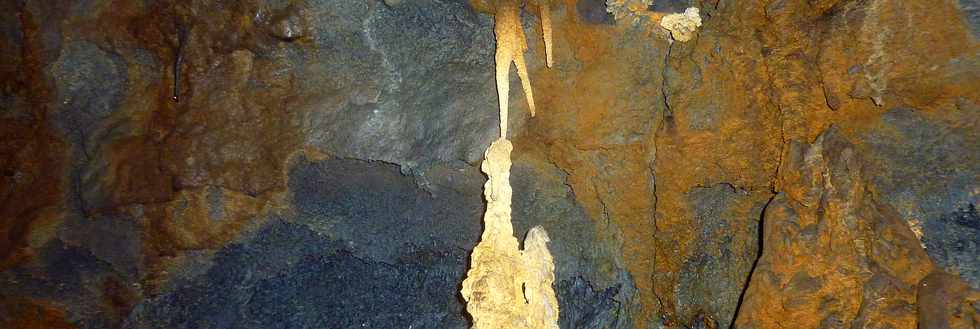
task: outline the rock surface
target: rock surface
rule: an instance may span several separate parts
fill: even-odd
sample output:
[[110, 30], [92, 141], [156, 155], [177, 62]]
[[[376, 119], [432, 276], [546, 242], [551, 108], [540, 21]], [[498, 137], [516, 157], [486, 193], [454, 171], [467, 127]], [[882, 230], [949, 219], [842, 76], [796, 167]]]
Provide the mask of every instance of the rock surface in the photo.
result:
[[[356, 1], [27, 1], [0, 1], [0, 151], [0, 328], [249, 328], [288, 327], [463, 328], [471, 325], [458, 291], [481, 230], [482, 153], [499, 135], [492, 0]], [[538, 1], [520, 9], [537, 116], [518, 92], [510, 96], [509, 135], [514, 142], [512, 182], [515, 237], [540, 224], [549, 234], [561, 328], [686, 328], [765, 327], [797, 322], [800, 327], [977, 327], [980, 280], [978, 197], [980, 192], [980, 75], [978, 5], [975, 0], [593, 1], [550, 1], [553, 67], [548, 69]], [[703, 23], [689, 41], [670, 43], [660, 18], [697, 7]], [[509, 89], [521, 88], [514, 72]]]
[[781, 192], [767, 205], [764, 216], [763, 250], [744, 296], [737, 322], [739, 328], [768, 328], [790, 323], [806, 328], [873, 325], [897, 328], [916, 328], [915, 286], [932, 271], [933, 266], [908, 225], [901, 220], [893, 208], [878, 201], [869, 189], [864, 166], [860, 154], [835, 130], [829, 130], [808, 146], [794, 141], [786, 152], [784, 165], [780, 168]]

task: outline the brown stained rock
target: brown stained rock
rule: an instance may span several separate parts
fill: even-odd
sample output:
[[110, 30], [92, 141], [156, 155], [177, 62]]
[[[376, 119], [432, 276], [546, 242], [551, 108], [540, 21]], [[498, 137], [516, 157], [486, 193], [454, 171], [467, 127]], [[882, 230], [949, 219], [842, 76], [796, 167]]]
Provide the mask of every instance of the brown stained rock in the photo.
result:
[[[655, 38], [622, 26], [595, 25], [580, 21], [573, 2], [565, 1], [563, 15], [552, 16], [554, 28], [554, 57], [562, 60], [552, 69], [545, 69], [542, 43], [535, 41], [529, 44], [534, 56], [529, 56], [535, 83], [539, 112], [526, 128], [527, 135], [515, 139], [521, 153], [533, 153], [552, 162], [568, 175], [567, 179], [576, 199], [596, 223], [598, 238], [622, 243], [623, 258], [613, 263], [622, 262], [632, 276], [638, 290], [632, 318], [638, 319], [651, 317], [656, 298], [652, 292], [652, 273], [653, 203], [652, 193], [653, 181], [649, 165], [653, 150], [650, 144], [655, 121], [651, 114], [658, 103], [659, 77], [658, 62], [650, 59], [659, 56]], [[618, 47], [619, 43], [628, 43], [630, 47]], [[634, 320], [638, 327], [642, 321]]]
[[[277, 202], [285, 188], [286, 159], [300, 148], [298, 122], [288, 105], [293, 96], [291, 77], [278, 74], [285, 65], [271, 54], [283, 43], [276, 35], [276, 22], [290, 19], [292, 8], [281, 9], [267, 8], [256, 2], [229, 4], [206, 2], [159, 2], [147, 8], [119, 3], [115, 10], [102, 10], [95, 20], [78, 22], [80, 32], [87, 38], [105, 41], [124, 51], [141, 50], [151, 55], [157, 72], [148, 72], [146, 63], [133, 63], [129, 73], [136, 78], [120, 111], [129, 116], [118, 121], [130, 129], [105, 142], [101, 155], [106, 163], [97, 185], [106, 202], [94, 206], [99, 213], [129, 213], [132, 205], [140, 205], [140, 211], [134, 216], [141, 226], [146, 274], [143, 286], [151, 292], [166, 279], [168, 270], [180, 263], [184, 251], [221, 248], [262, 215], [270, 202]], [[208, 199], [213, 190], [222, 191], [218, 205]], [[144, 52], [123, 54], [131, 58], [146, 57]], [[300, 36], [291, 33], [286, 39], [295, 40]], [[262, 88], [256, 88], [255, 81], [261, 81]]]
[[[691, 207], [682, 196], [693, 187], [725, 182], [765, 195], [771, 189], [782, 191], [781, 178], [774, 177], [784, 145], [790, 139], [812, 140], [833, 123], [843, 131], [862, 131], [872, 127], [886, 110], [874, 104], [872, 82], [877, 80], [885, 106], [911, 105], [944, 120], [962, 122], [969, 112], [956, 110], [957, 98], [977, 99], [976, 43], [952, 6], [921, 1], [879, 1], [872, 9], [869, 3], [838, 1], [779, 1], [767, 5], [755, 2], [734, 4], [722, 2], [702, 8], [707, 18], [697, 40], [672, 46], [664, 92], [670, 110], [661, 125], [656, 145], [657, 247], [657, 290], [669, 318], [678, 300], [673, 297], [681, 266], [692, 254], [687, 242], [700, 227], [693, 224]], [[866, 73], [869, 61], [888, 64], [887, 70], [877, 63], [870, 79]], [[864, 88], [859, 96], [845, 97], [855, 84]], [[687, 323], [686, 314], [671, 322]], [[880, 55], [870, 53], [877, 41]], [[938, 50], [932, 54], [918, 53], [934, 47]], [[914, 85], [922, 94], [904, 86]], [[940, 22], [942, 16], [953, 19]], [[883, 39], [870, 38], [885, 34]]]
[[179, 249], [215, 249], [223, 246], [235, 238], [235, 234], [243, 229], [256, 215], [261, 213], [266, 201], [260, 198], [256, 198], [245, 194], [212, 186], [212, 187], [185, 189], [175, 196], [175, 200], [166, 204], [163, 210], [170, 222], [158, 227], [164, 231], [155, 233], [165, 234], [167, 242]]
[[25, 299], [13, 298], [4, 296], [0, 296], [0, 327], [5, 328], [36, 329], [72, 329], [76, 327], [69, 323], [66, 312], [56, 306], [49, 303]]
[[4, 52], [3, 59], [4, 65], [0, 66], [0, 86], [5, 94], [20, 102], [0, 116], [0, 270], [6, 269], [28, 260], [32, 253], [27, 247], [30, 228], [36, 220], [63, 206], [64, 194], [64, 177], [58, 174], [64, 169], [65, 145], [46, 119], [50, 108], [48, 104], [52, 96], [50, 81], [45, 76], [43, 72], [49, 49], [43, 44], [40, 18], [29, 8], [8, 3], [1, 9], [16, 19], [7, 22], [15, 23], [21, 32], [22, 43], [17, 46], [6, 44], [2, 48], [19, 51]]
[[863, 158], [838, 130], [830, 130], [810, 145], [794, 142], [788, 150], [780, 173], [783, 189], [767, 207], [764, 216], [763, 252], [753, 273], [737, 317], [736, 325], [740, 328], [775, 328], [791, 323], [796, 327], [806, 328], [873, 325], [897, 328], [916, 328], [915, 285], [935, 268], [912, 232], [891, 207], [878, 201], [869, 186]]
[[115, 323], [120, 323], [127, 318], [134, 305], [141, 301], [141, 297], [135, 287], [127, 284], [118, 278], [111, 277], [104, 280], [102, 284], [102, 292], [103, 300], [102, 302], [103, 310], [109, 319]]
[[[289, 81], [282, 81], [270, 76], [270, 72], [278, 69], [277, 64], [269, 61], [256, 61], [254, 54], [246, 50], [236, 50], [217, 64], [215, 69], [199, 76], [194, 76], [187, 82], [210, 92], [202, 95], [193, 94], [186, 97], [187, 107], [177, 120], [174, 134], [167, 139], [163, 162], [168, 164], [167, 168], [174, 171], [178, 188], [208, 185], [219, 185], [254, 196], [270, 191], [282, 189], [285, 159], [299, 147], [299, 130], [288, 107], [283, 107], [287, 102]], [[271, 88], [255, 90], [248, 86], [249, 81], [264, 81]]]
[[58, 138], [47, 129], [46, 125], [23, 122], [0, 120], [0, 155], [0, 169], [4, 173], [0, 180], [0, 248], [0, 269], [5, 269], [27, 260], [31, 253], [27, 246], [30, 229], [36, 221], [44, 218], [46, 213], [57, 210], [63, 203], [62, 177], [50, 173], [59, 172], [63, 165], [63, 147]]
[[739, 28], [758, 37], [764, 47], [762, 57], [772, 91], [772, 103], [778, 107], [785, 141], [794, 138], [812, 139], [832, 124], [836, 124], [846, 131], [863, 129], [884, 111], [897, 106], [909, 106], [926, 111], [935, 111], [952, 103], [959, 97], [979, 98], [976, 60], [977, 44], [954, 4], [925, 1], [876, 0], [868, 2], [838, 1], [809, 2], [805, 1], [782, 1], [767, 7], [742, 6], [736, 9], [743, 22]]
[[[656, 135], [656, 160], [653, 168], [656, 179], [656, 199], [655, 290], [662, 306], [658, 312], [675, 326], [690, 323], [701, 306], [699, 300], [713, 300], [733, 292], [724, 286], [741, 285], [750, 271], [744, 268], [751, 258], [739, 262], [725, 273], [726, 278], [716, 277], [706, 280], [721, 283], [696, 291], [679, 291], [692, 288], [685, 278], [690, 267], [707, 269], [712, 266], [699, 265], [702, 252], [698, 248], [712, 239], [732, 239], [736, 241], [753, 241], [757, 239], [754, 222], [759, 217], [753, 208], [771, 196], [771, 182], [778, 166], [781, 143], [780, 117], [776, 108], [770, 103], [766, 67], [758, 56], [763, 44], [751, 36], [735, 32], [740, 18], [737, 12], [714, 13], [711, 20], [706, 20], [697, 39], [671, 45], [664, 72], [663, 91], [667, 106]], [[698, 218], [701, 205], [690, 197], [699, 189], [715, 187], [720, 184], [730, 186], [744, 195], [736, 198], [739, 202], [725, 205], [723, 209], [714, 210], [734, 220], [728, 224], [733, 227], [723, 230], [707, 230]], [[710, 314], [723, 325], [731, 321], [729, 313], [717, 308]], [[735, 254], [751, 251], [754, 246], [733, 247]], [[738, 10], [742, 5], [718, 10]]]
[[941, 271], [936, 271], [927, 276], [917, 284], [917, 319], [920, 328], [965, 329], [980, 327], [980, 291], [971, 288], [964, 282], [955, 276]]
[[[81, 180], [61, 184], [63, 145], [44, 125], [50, 85], [41, 76], [45, 60], [31, 51], [40, 51], [30, 10], [21, 15], [27, 37], [18, 58], [25, 63], [20, 70], [38, 70], [34, 73], [17, 71], [18, 79], [3, 79], [18, 94], [35, 104], [29, 117], [2, 119], [2, 150], [4, 174], [3, 197], [0, 232], [10, 237], [1, 239], [0, 256], [4, 268], [29, 254], [23, 247], [35, 212], [45, 211], [47, 217], [54, 216], [48, 207], [61, 205], [62, 186], [72, 185], [84, 216], [127, 214], [140, 224], [147, 280], [154, 282], [186, 250], [221, 248], [268, 208], [268, 204], [280, 202], [284, 186], [286, 160], [301, 147], [297, 115], [288, 105], [295, 96], [290, 75], [280, 75], [284, 64], [272, 55], [283, 42], [275, 37], [275, 23], [295, 16], [295, 8], [267, 8], [256, 2], [225, 4], [206, 2], [158, 2], [144, 7], [125, 0], [90, 7], [95, 11], [61, 20], [46, 16], [46, 26], [61, 29], [64, 39], [86, 40], [127, 60], [128, 82], [116, 113], [90, 130], [101, 132], [84, 143], [94, 146], [86, 161], [75, 160]], [[222, 190], [222, 216], [209, 216], [208, 190]], [[55, 235], [42, 232], [30, 239], [46, 241]], [[296, 42], [301, 37], [292, 33], [288, 41]], [[49, 10], [53, 14], [66, 15], [64, 10]]]
[[262, 216], [282, 200], [271, 201], [269, 197], [256, 197], [215, 186], [197, 188], [185, 188], [175, 195], [173, 200], [164, 203], [145, 206], [143, 211], [146, 217], [136, 219], [142, 226], [144, 247], [143, 251], [148, 272], [142, 283], [150, 294], [170, 279], [171, 272], [186, 264], [184, 251], [217, 250], [236, 240], [241, 233], [258, 226], [262, 221]]
[[[740, 310], [739, 323], [748, 327], [886, 324], [901, 328], [918, 319], [921, 325], [975, 326], [969, 311], [977, 302], [956, 282], [921, 277], [933, 270], [909, 237], [906, 219], [928, 223], [929, 218], [903, 218], [882, 201], [881, 186], [870, 185], [861, 161], [840, 158], [850, 149], [823, 139], [810, 164], [798, 151], [786, 152], [790, 139], [810, 143], [833, 124], [849, 136], [861, 136], [894, 107], [904, 107], [935, 122], [968, 130], [976, 116], [963, 109], [980, 103], [978, 48], [954, 3], [923, 0], [700, 1], [703, 25], [695, 38], [671, 45], [630, 25], [634, 16], [648, 26], [663, 15], [648, 10], [649, 1], [608, 1], [620, 22], [615, 25], [589, 25], [578, 15], [576, 0], [550, 3], [554, 41], [528, 39], [527, 70], [534, 75], [540, 113], [525, 126], [512, 127], [518, 149], [554, 163], [565, 174], [573, 195], [597, 224], [599, 237], [622, 245], [622, 260], [639, 290], [630, 315], [637, 328], [665, 319], [673, 326], [724, 323], [710, 298], [729, 294], [703, 282], [737, 283], [749, 256], [732, 261], [733, 271], [716, 275], [700, 262], [717, 250], [702, 250], [730, 237], [739, 256], [750, 252], [757, 204], [780, 192], [767, 209], [764, 252]], [[357, 110], [383, 101], [389, 87], [371, 79], [362, 87], [325, 78], [337, 67], [291, 73], [292, 64], [311, 63], [308, 53], [344, 53], [327, 46], [350, 35], [330, 39], [319, 50], [310, 39], [333, 33], [339, 24], [313, 29], [301, 3], [275, 8], [262, 2], [164, 1], [96, 1], [92, 6], [59, 6], [65, 2], [0, 3], [4, 24], [13, 21], [22, 35], [0, 38], [0, 88], [4, 92], [0, 112], [0, 270], [25, 263], [44, 245], [59, 238], [75, 206], [65, 199], [80, 198], [82, 216], [123, 215], [137, 224], [144, 263], [135, 275], [149, 293], [168, 281], [168, 272], [186, 266], [188, 251], [206, 254], [233, 241], [283, 202], [286, 160], [299, 149], [326, 153], [303, 144], [303, 109], [320, 106], [347, 109], [346, 93]], [[81, 148], [50, 124], [58, 102], [45, 68], [58, 60], [62, 43], [85, 42], [105, 53], [125, 59], [126, 89], [118, 109], [92, 129], [98, 133], [86, 141], [92, 161], [69, 154]], [[106, 312], [120, 319], [131, 305], [132, 282], [96, 281], [90, 289], [105, 291]], [[704, 189], [729, 190], [732, 201], [716, 208], [726, 230], [705, 230]], [[67, 317], [54, 306], [30, 307], [57, 320]], [[474, 9], [495, 13], [494, 1], [473, 0]], [[855, 139], [854, 158], [877, 145]], [[298, 80], [327, 81], [310, 94]], [[364, 22], [352, 19], [351, 35], [361, 37]], [[372, 53], [367, 67], [393, 59]], [[449, 129], [436, 136], [446, 141], [461, 134]], [[553, 70], [545, 70], [550, 51], [558, 60]], [[964, 300], [939, 306], [935, 299]], [[405, 1], [391, 11], [413, 9]]]
[[[960, 19], [955, 6], [924, 1], [882, 1], [874, 1], [876, 14], [871, 14], [872, 7], [864, 8], [852, 3], [839, 5], [825, 25], [819, 45], [819, 55], [815, 58], [824, 88], [838, 95], [838, 112], [826, 118], [842, 124], [842, 128], [865, 127], [882, 113], [894, 107], [907, 106], [930, 112], [946, 112], [958, 97], [979, 98], [976, 60], [977, 42], [970, 35], [966, 25]], [[878, 97], [884, 106], [876, 106], [872, 97]], [[880, 90], [875, 92], [873, 81]]]

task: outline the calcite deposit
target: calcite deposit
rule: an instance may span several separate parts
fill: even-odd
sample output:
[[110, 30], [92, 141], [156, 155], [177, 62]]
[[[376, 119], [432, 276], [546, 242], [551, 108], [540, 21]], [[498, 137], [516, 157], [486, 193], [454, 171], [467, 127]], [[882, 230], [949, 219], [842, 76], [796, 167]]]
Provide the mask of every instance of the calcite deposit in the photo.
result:
[[553, 287], [555, 280], [553, 258], [546, 245], [550, 240], [545, 230], [539, 226], [530, 229], [524, 241], [523, 251], [513, 233], [511, 203], [513, 192], [510, 182], [512, 143], [502, 137], [489, 146], [481, 168], [488, 177], [484, 190], [487, 208], [484, 218], [484, 229], [480, 242], [473, 250], [470, 260], [470, 268], [462, 285], [461, 293], [467, 304], [467, 310], [473, 319], [473, 328], [483, 329], [500, 328], [558, 328], [559, 307]]
[[[487, 204], [481, 241], [474, 249], [470, 261], [470, 269], [462, 285], [461, 293], [467, 304], [467, 309], [473, 320], [473, 328], [558, 328], [559, 308], [553, 287], [555, 279], [553, 258], [546, 245], [550, 240], [545, 230], [539, 225], [530, 229], [524, 242], [524, 250], [520, 249], [513, 233], [511, 200], [513, 192], [510, 179], [512, 144], [507, 138], [508, 103], [503, 100], [509, 97], [506, 88], [499, 91], [500, 131], [501, 137], [487, 148], [481, 168], [488, 178], [484, 186], [484, 194]], [[522, 34], [514, 30], [523, 30], [518, 18], [516, 3], [504, 1], [497, 4], [495, 32], [497, 37], [497, 85], [501, 85], [501, 66], [505, 67], [505, 75], [509, 76], [509, 69], [512, 55], [501, 57], [501, 47], [505, 53], [512, 54], [514, 48], [520, 49], [520, 60], [513, 59], [518, 66], [518, 73], [522, 78], [532, 116], [534, 116], [534, 106], [526, 70], [523, 66], [523, 52], [526, 45]], [[552, 66], [551, 49], [551, 28], [547, 0], [539, 3], [548, 66]]]
[[691, 7], [686, 9], [683, 13], [676, 13], [667, 15], [662, 17], [660, 22], [660, 26], [670, 31], [671, 39], [682, 42], [691, 40], [695, 35], [698, 27], [702, 25], [699, 9], [695, 7]]
[[500, 136], [507, 138], [507, 129], [509, 114], [509, 94], [511, 63], [515, 64], [519, 76], [531, 115], [535, 115], [534, 99], [524, 55], [527, 50], [527, 42], [521, 22], [520, 8], [517, 0], [502, 0], [497, 2], [494, 14], [494, 32], [496, 39], [495, 67], [499, 109], [500, 109]]
[[[209, 1], [199, 0], [0, 0], [0, 328], [469, 328], [477, 324], [460, 292], [486, 228], [484, 154], [503, 135], [510, 141], [509, 232], [497, 235], [506, 260], [529, 276], [496, 282], [512, 300], [500, 307], [534, 313], [527, 324], [565, 328], [980, 328], [980, 55], [980, 4], [975, 0], [418, 0], [406, 1], [356, 0]], [[527, 296], [552, 289], [554, 299]]]

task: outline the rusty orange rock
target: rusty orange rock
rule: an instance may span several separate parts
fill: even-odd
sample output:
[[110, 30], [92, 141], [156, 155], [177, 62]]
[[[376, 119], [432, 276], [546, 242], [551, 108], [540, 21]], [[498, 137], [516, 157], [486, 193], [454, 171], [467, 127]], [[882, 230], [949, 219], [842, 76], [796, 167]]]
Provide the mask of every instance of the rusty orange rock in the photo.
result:
[[789, 323], [808, 328], [831, 324], [887, 324], [895, 328], [915, 328], [915, 285], [933, 270], [933, 265], [908, 226], [891, 207], [876, 200], [869, 186], [862, 159], [851, 144], [834, 129], [820, 136], [811, 146], [794, 142], [785, 155], [785, 162], [780, 169], [783, 189], [767, 207], [764, 218], [763, 251], [743, 299], [736, 325], [748, 328], [767, 328]]
[[53, 305], [47, 303], [23, 299], [19, 299], [0, 296], [0, 314], [4, 315], [0, 320], [0, 325], [4, 328], [43, 329], [74, 329], [76, 327], [68, 323], [67, 315], [65, 311]]

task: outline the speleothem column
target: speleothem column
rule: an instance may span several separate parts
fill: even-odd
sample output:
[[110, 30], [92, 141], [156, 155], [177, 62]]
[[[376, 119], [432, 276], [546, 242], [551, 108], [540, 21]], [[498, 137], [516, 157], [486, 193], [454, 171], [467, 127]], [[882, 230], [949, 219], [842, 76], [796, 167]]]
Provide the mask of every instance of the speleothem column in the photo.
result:
[[[502, 328], [538, 328], [557, 329], [559, 309], [552, 285], [554, 281], [554, 261], [546, 245], [550, 240], [544, 229], [540, 226], [532, 228], [525, 239], [525, 250], [520, 250], [518, 242], [514, 235], [511, 217], [512, 190], [510, 182], [512, 143], [506, 139], [507, 131], [510, 62], [515, 62], [533, 117], [534, 113], [533, 99], [523, 54], [528, 49], [520, 21], [520, 9], [517, 2], [512, 0], [502, 0], [497, 3], [495, 30], [497, 40], [496, 63], [501, 136], [487, 148], [481, 169], [489, 177], [483, 188], [487, 206], [484, 218], [485, 227], [480, 241], [471, 254], [471, 266], [463, 283], [461, 293], [467, 303], [467, 310], [473, 318], [473, 328], [479, 329]], [[550, 67], [551, 34], [550, 19], [542, 18], [547, 27], [545, 33], [547, 39], [548, 63]], [[548, 9], [546, 5], [541, 7], [543, 17]]]

